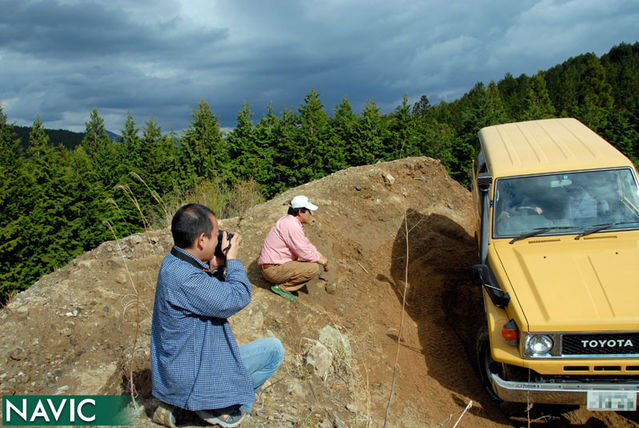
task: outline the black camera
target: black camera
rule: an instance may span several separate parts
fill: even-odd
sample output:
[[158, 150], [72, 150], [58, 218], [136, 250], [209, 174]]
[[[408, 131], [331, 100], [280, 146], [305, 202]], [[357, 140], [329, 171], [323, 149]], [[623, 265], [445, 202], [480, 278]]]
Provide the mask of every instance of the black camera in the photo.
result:
[[[233, 236], [232, 232], [227, 232], [223, 230], [219, 230], [218, 237], [218, 242], [215, 249], [215, 256], [218, 257], [225, 258], [228, 251], [230, 247], [231, 246], [230, 241]], [[228, 246], [224, 249], [222, 249], [222, 242], [224, 234], [225, 232], [227, 235], [228, 242]]]

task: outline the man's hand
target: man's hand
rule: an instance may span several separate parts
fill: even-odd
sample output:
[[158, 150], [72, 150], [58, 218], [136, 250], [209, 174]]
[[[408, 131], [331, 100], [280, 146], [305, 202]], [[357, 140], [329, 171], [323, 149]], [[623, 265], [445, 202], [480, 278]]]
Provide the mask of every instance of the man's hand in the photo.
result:
[[[216, 267], [225, 265], [226, 260], [232, 259], [236, 259], [239, 249], [239, 245], [240, 239], [238, 233], [233, 233], [233, 236], [230, 241], [230, 247], [226, 253], [224, 257], [215, 256], [213, 260], [210, 263], [212, 267]], [[229, 248], [228, 232], [225, 231], [222, 238], [221, 247], [223, 253], [228, 246]]]
[[[236, 259], [239, 252], [239, 245], [241, 240], [239, 235], [237, 232], [233, 232], [233, 236], [230, 241], [230, 247], [226, 255], [226, 260]], [[224, 234], [222, 249], [226, 249], [229, 244], [228, 238], [228, 234]]]
[[324, 271], [328, 271], [328, 260], [326, 257], [322, 256], [320, 257], [319, 263], [323, 266], [324, 270]]

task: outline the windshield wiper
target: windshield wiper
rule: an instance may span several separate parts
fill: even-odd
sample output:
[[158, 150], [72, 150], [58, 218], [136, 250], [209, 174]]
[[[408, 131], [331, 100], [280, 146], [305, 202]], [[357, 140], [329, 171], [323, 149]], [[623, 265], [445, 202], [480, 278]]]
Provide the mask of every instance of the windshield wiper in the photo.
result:
[[560, 230], [571, 229], [575, 226], [552, 226], [548, 227], [535, 228], [531, 231], [518, 236], [513, 238], [509, 243], [512, 244], [519, 240], [524, 239], [535, 236], [553, 230]]
[[639, 221], [626, 221], [624, 222], [618, 222], [599, 224], [595, 225], [590, 229], [583, 231], [576, 236], [574, 240], [578, 240], [582, 237], [601, 231], [605, 230], [613, 226], [621, 225], [634, 224], [639, 223]]

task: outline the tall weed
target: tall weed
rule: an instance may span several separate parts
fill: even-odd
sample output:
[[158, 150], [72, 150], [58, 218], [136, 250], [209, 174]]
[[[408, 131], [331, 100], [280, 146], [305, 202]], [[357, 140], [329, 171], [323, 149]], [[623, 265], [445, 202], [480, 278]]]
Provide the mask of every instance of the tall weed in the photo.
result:
[[173, 215], [180, 206], [190, 203], [199, 203], [208, 207], [215, 213], [218, 219], [226, 218], [243, 215], [250, 208], [265, 201], [260, 185], [252, 179], [238, 181], [230, 186], [218, 179], [213, 180], [203, 180], [187, 192], [177, 190], [161, 199], [162, 212], [164, 213], [164, 218], [153, 218], [153, 228], [162, 228], [169, 227]]

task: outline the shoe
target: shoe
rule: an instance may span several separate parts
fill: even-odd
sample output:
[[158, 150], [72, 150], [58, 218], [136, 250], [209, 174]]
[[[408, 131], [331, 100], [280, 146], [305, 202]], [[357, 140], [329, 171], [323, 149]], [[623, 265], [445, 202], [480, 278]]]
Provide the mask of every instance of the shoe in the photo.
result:
[[238, 407], [228, 413], [221, 413], [227, 411], [227, 409], [223, 409], [222, 411], [212, 410], [206, 410], [196, 411], [196, 414], [206, 422], [212, 425], [218, 425], [225, 428], [234, 427], [238, 426], [247, 415], [245, 411]]
[[175, 417], [172, 412], [175, 407], [164, 403], [161, 403], [156, 409], [153, 415], [152, 420], [157, 424], [163, 425], [170, 428], [176, 428], [176, 421]]
[[273, 285], [272, 287], [271, 285], [271, 290], [277, 294], [293, 302], [295, 302], [297, 297], [294, 295], [281, 289], [278, 285]]

